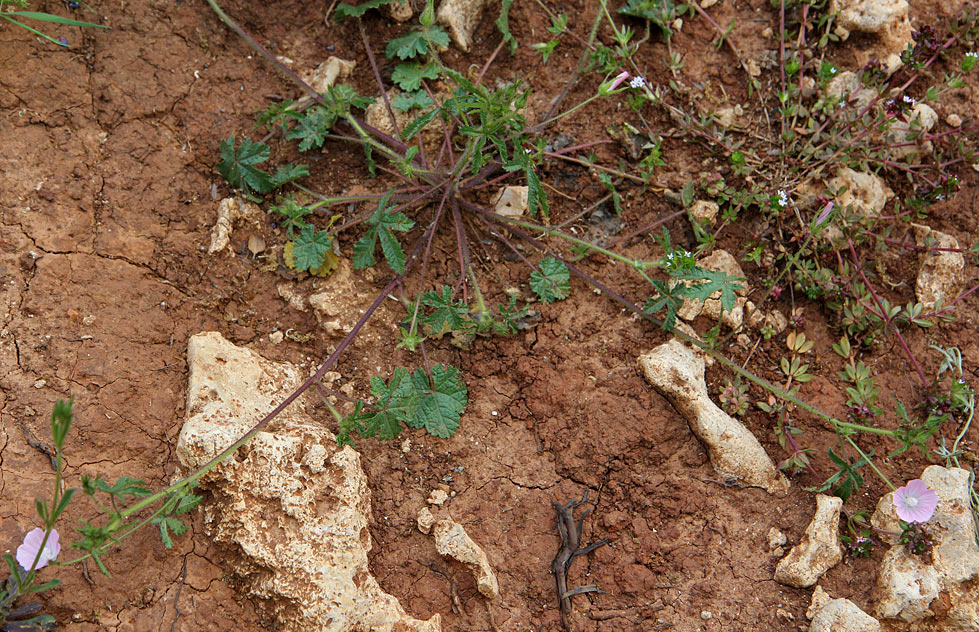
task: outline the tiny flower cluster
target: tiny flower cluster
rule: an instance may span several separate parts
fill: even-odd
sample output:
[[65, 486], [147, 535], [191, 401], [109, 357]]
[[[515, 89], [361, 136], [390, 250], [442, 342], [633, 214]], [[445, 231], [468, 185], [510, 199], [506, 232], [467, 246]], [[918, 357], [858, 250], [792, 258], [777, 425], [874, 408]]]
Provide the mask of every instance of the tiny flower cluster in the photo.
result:
[[630, 82], [630, 87], [635, 88], [640, 88], [645, 87], [646, 83], [645, 79], [641, 76], [635, 76]]
[[904, 102], [912, 106], [916, 105], [916, 100], [912, 97], [908, 95], [904, 95], [902, 99]]

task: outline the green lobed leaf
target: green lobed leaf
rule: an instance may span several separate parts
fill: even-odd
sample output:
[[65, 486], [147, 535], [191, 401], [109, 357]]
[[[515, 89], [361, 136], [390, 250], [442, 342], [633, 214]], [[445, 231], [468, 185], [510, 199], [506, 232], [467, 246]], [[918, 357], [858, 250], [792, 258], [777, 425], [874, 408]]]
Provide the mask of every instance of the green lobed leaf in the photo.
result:
[[530, 278], [530, 286], [542, 302], [549, 303], [567, 298], [570, 293], [570, 274], [568, 268], [563, 262], [552, 257], [545, 257], [539, 264], [540, 271], [532, 271]]
[[439, 26], [431, 26], [427, 32], [422, 29], [416, 29], [401, 37], [390, 40], [385, 49], [386, 56], [390, 59], [398, 58], [402, 60], [406, 60], [425, 55], [428, 51], [429, 41], [437, 48], [443, 48], [449, 45], [449, 35]]
[[438, 78], [438, 68], [433, 64], [403, 63], [397, 65], [392, 74], [392, 80], [404, 91], [409, 92], [413, 92], [421, 88], [423, 79], [434, 80]]
[[409, 93], [402, 92], [395, 96], [391, 102], [393, 108], [400, 111], [405, 112], [415, 108], [424, 109], [434, 105], [434, 101], [426, 94], [424, 90], [419, 90]]
[[461, 415], [468, 401], [467, 388], [459, 376], [458, 369], [451, 366], [437, 365], [432, 368], [431, 381], [421, 368], [416, 370], [411, 379], [416, 391], [417, 405], [414, 416], [406, 421], [408, 425], [416, 428], [423, 427], [432, 435], [442, 438], [450, 438], [458, 429]]
[[495, 22], [495, 24], [502, 36], [503, 41], [508, 47], [510, 54], [514, 54], [517, 48], [518, 44], [509, 29], [509, 11], [514, 0], [502, 0], [501, 5], [501, 11], [499, 16]]
[[441, 108], [436, 108], [429, 112], [419, 116], [406, 126], [402, 133], [402, 138], [405, 140], [409, 140], [412, 138], [433, 120], [439, 113]]
[[277, 168], [276, 172], [272, 175], [271, 180], [273, 188], [278, 188], [289, 182], [296, 180], [310, 174], [307, 165], [292, 163], [288, 163]]
[[377, 9], [390, 3], [393, 0], [368, 0], [358, 5], [351, 5], [344, 3], [337, 5], [334, 14], [334, 21], [341, 22], [349, 18], [360, 18], [368, 11], [372, 9]]
[[262, 143], [255, 143], [249, 138], [244, 138], [240, 146], [236, 150], [234, 135], [220, 142], [220, 151], [221, 159], [217, 166], [219, 173], [234, 187], [247, 192], [252, 191], [262, 194], [270, 192], [274, 187], [271, 176], [267, 173], [254, 166], [266, 162], [270, 155], [270, 148]]
[[326, 231], [317, 231], [313, 225], [306, 225], [295, 238], [292, 252], [293, 262], [298, 271], [316, 270], [322, 266], [328, 253], [333, 248], [333, 237]]

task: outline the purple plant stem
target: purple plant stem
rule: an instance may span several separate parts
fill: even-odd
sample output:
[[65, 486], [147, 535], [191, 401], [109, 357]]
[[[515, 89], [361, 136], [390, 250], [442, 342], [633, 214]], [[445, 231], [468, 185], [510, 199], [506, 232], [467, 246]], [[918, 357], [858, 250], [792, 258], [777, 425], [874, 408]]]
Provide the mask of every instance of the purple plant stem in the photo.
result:
[[847, 239], [852, 259], [861, 277], [878, 307], [880, 316], [885, 324], [885, 328], [890, 327], [895, 333], [905, 353], [918, 374], [923, 385], [927, 388], [929, 384], [927, 379], [919, 363], [904, 339], [898, 327], [892, 323], [890, 315], [885, 311], [881, 302], [865, 274], [857, 256], [852, 240]]

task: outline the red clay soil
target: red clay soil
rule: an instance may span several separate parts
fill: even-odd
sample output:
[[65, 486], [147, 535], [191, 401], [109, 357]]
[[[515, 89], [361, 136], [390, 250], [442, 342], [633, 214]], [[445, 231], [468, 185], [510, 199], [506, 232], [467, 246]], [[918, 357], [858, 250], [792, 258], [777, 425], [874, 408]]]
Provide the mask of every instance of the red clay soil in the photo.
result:
[[[59, 2], [38, 2], [31, 8], [107, 24], [111, 30], [60, 29], [71, 48], [60, 49], [6, 23], [0, 29], [0, 543], [10, 552], [37, 522], [33, 502], [53, 485], [48, 418], [55, 399], [74, 396], [77, 414], [66, 452], [68, 485], [77, 487], [80, 475], [142, 478], [159, 489], [178, 471], [173, 448], [183, 419], [187, 339], [212, 329], [269, 357], [314, 367], [338, 342], [280, 297], [266, 261], [242, 249], [247, 232], [232, 236], [238, 256], [205, 254], [217, 201], [230, 191], [214, 169], [221, 139], [251, 133], [256, 110], [297, 92], [197, 0], [142, 2], [94, 2], [74, 13]], [[396, 442], [358, 441], [374, 498], [372, 570], [382, 586], [419, 619], [441, 612], [445, 631], [561, 629], [550, 563], [560, 545], [552, 505], [590, 494], [583, 543], [609, 537], [610, 543], [573, 563], [570, 585], [594, 584], [603, 591], [576, 597], [572, 621], [579, 631], [799, 630], [811, 593], [774, 583], [767, 534], [775, 526], [796, 543], [813, 515], [812, 476], [799, 474], [785, 498], [727, 484], [714, 473], [703, 448], [674, 408], [643, 380], [636, 357], [667, 339], [664, 333], [575, 281], [571, 300], [543, 306], [535, 326], [511, 338], [479, 339], [470, 352], [439, 343], [431, 358], [461, 367], [471, 396], [459, 433], [447, 441], [409, 430], [410, 450]], [[225, 570], [236, 552], [211, 545], [199, 509], [188, 532], [168, 551], [153, 528], [136, 533], [105, 559], [111, 579], [91, 564], [44, 570], [42, 580], [57, 575], [64, 585], [42, 597], [65, 630], [269, 630], [266, 604], [245, 597]], [[324, 24], [325, 3], [230, 1], [224, 9], [274, 52], [308, 69], [332, 54], [359, 62], [354, 85], [372, 95], [367, 60], [354, 24]], [[454, 494], [443, 508], [485, 548], [499, 575], [502, 598], [487, 605], [466, 568], [438, 556], [430, 538], [415, 529], [415, 515], [435, 487]], [[539, 112], [561, 91], [578, 58], [572, 40], [545, 68], [526, 44], [541, 40], [545, 20], [533, 3], [520, 0], [510, 18], [521, 49], [490, 68], [490, 80], [525, 77], [535, 90], [531, 108]], [[712, 26], [691, 18], [673, 42], [686, 59], [685, 74], [735, 102], [747, 102], [744, 79], [728, 49], [715, 50]], [[340, 363], [341, 380], [363, 395], [369, 377], [418, 360], [393, 348], [393, 324], [402, 316], [393, 304], [384, 308]], [[818, 376], [800, 391], [807, 401], [842, 417], [845, 398], [836, 374], [843, 363], [829, 348], [838, 338], [817, 303], [801, 302], [807, 336], [816, 340], [811, 369]], [[296, 156], [273, 141], [273, 157], [310, 162], [309, 186], [327, 194], [385, 185], [369, 179], [361, 152], [329, 141], [321, 155]], [[977, 384], [977, 296], [961, 301], [950, 325], [907, 332], [912, 348], [933, 372], [937, 363], [927, 344], [959, 345], [969, 380]], [[749, 57], [773, 46], [760, 33], [776, 19], [767, 0], [723, 1], [711, 10], [720, 25], [739, 18], [732, 36]], [[934, 209], [928, 223], [970, 245], [978, 232], [979, 177], [965, 168], [963, 191]], [[546, 176], [564, 195], [551, 194], [557, 223], [605, 194], [585, 170], [555, 164]], [[878, 554], [836, 565], [821, 582], [828, 591], [869, 607]], [[917, 387], [896, 340], [891, 336], [867, 358], [890, 407], [890, 392], [907, 397]], [[675, 190], [714, 160], [678, 138], [667, 138], [658, 182]], [[559, 131], [581, 142], [605, 139], [607, 126], [630, 119], [625, 106], [587, 110], [564, 121]], [[626, 227], [632, 230], [677, 209], [657, 190], [623, 187]], [[908, 252], [894, 247], [881, 256], [889, 277], [902, 284], [886, 291], [894, 303], [912, 300], [916, 263]], [[527, 271], [492, 246], [485, 255], [483, 273], [501, 288], [526, 283]], [[449, 51], [445, 60], [456, 69], [483, 62], [500, 40], [486, 16], [471, 54]], [[796, 415], [822, 475], [831, 473], [824, 451], [836, 438], [812, 417]], [[774, 379], [785, 339], [777, 336], [758, 345], [749, 368]], [[622, 266], [598, 260], [585, 267], [628, 295], [644, 291]], [[752, 406], [745, 421], [774, 459], [782, 459], [771, 418]], [[918, 453], [877, 461], [892, 481], [914, 478], [926, 464]], [[589, 0], [560, 0], [575, 32], [586, 36], [597, 4]], [[666, 82], [665, 46], [658, 40], [640, 52], [651, 81]], [[974, 80], [945, 103], [946, 113], [972, 114], [979, 97]], [[373, 14], [367, 18], [375, 53], [402, 27]], [[872, 508], [886, 488], [870, 476], [848, 508]], [[77, 520], [96, 516], [84, 497], [75, 500], [61, 526], [64, 542]], [[355, 276], [361, 292], [383, 288], [386, 271]], [[718, 242], [741, 259], [746, 252], [741, 236], [730, 230]], [[271, 345], [268, 333], [288, 329], [314, 338]], [[597, 157], [614, 166], [624, 156], [617, 145], [602, 145]], [[589, 95], [598, 81], [591, 77], [570, 93], [569, 104]], [[864, 437], [861, 446], [885, 456], [895, 444]], [[447, 235], [435, 268], [451, 268], [454, 253]], [[647, 238], [624, 250], [631, 256], [648, 256], [656, 246]], [[717, 366], [707, 373], [715, 397], [728, 374]], [[695, 244], [686, 223], [672, 223], [675, 240]], [[268, 222], [258, 231], [271, 245], [284, 237]], [[749, 352], [733, 344], [722, 351], [742, 363]], [[858, 42], [830, 49], [844, 63]], [[966, 279], [976, 282], [975, 258], [966, 267]], [[911, 12], [925, 17], [929, 3], [920, 1]], [[978, 435], [974, 427], [965, 444], [974, 452]], [[787, 314], [791, 305], [783, 300], [772, 305]], [[745, 266], [755, 289], [757, 268]]]

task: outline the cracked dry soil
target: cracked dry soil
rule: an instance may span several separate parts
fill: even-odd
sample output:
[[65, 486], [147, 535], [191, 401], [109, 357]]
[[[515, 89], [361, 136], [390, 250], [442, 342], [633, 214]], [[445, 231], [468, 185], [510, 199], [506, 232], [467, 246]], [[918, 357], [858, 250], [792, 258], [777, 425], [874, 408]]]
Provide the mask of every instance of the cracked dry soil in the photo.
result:
[[[56, 397], [76, 397], [76, 422], [67, 449], [67, 484], [77, 486], [79, 474], [140, 477], [159, 488], [175, 475], [174, 443], [183, 418], [187, 339], [199, 331], [214, 330], [271, 358], [312, 366], [334, 348], [311, 314], [293, 310], [276, 292], [276, 277], [250, 256], [204, 255], [215, 208], [211, 188], [227, 193], [214, 171], [219, 140], [251, 129], [254, 111], [293, 90], [225, 29], [201, 1], [94, 2], [79, 18], [103, 22], [111, 31], [66, 31], [72, 48], [60, 51], [7, 24], [0, 27], [0, 449], [0, 542], [9, 551], [34, 524], [33, 498], [46, 495], [52, 480], [47, 417]], [[570, 617], [575, 629], [614, 632], [649, 630], [798, 630], [810, 593], [775, 584], [766, 535], [774, 525], [796, 542], [811, 518], [813, 501], [797, 479], [785, 499], [717, 481], [704, 450], [669, 404], [644, 384], [634, 358], [664, 340], [662, 333], [632, 319], [606, 300], [578, 287], [571, 302], [544, 307], [538, 326], [514, 338], [481, 340], [470, 354], [440, 344], [433, 357], [464, 369], [471, 397], [459, 434], [447, 441], [409, 432], [411, 449], [364, 440], [359, 445], [373, 493], [372, 568], [381, 585], [419, 619], [441, 612], [445, 630], [559, 631], [562, 621], [549, 565], [561, 545], [552, 505], [590, 494], [582, 542], [611, 541], [571, 565], [568, 586], [595, 585], [605, 592], [576, 595]], [[139, 532], [106, 559], [112, 580], [88, 566], [57, 569], [64, 586], [45, 595], [45, 605], [66, 630], [261, 630], [270, 627], [264, 604], [243, 598], [223, 569], [236, 553], [210, 544], [199, 510], [189, 531], [168, 551], [150, 529]], [[332, 53], [368, 66], [353, 25], [324, 25], [322, 3], [229, 1], [225, 9], [274, 51], [310, 68]], [[413, 521], [431, 490], [440, 487], [455, 494], [444, 508], [485, 548], [499, 575], [502, 598], [487, 605], [466, 569], [441, 558]], [[391, 352], [391, 324], [401, 315], [387, 305], [342, 360], [338, 372], [361, 393], [371, 375], [414, 360]], [[713, 49], [710, 28], [693, 21], [673, 42], [688, 59], [687, 71], [744, 99], [744, 84], [724, 52]], [[384, 186], [368, 179], [360, 153], [328, 142], [326, 153], [304, 157], [325, 193]], [[816, 305], [804, 305], [820, 353], [813, 366], [819, 376], [803, 394], [826, 409], [842, 408], [829, 332]], [[552, 73], [524, 45], [513, 59], [490, 70], [494, 80], [513, 70], [534, 78], [536, 108], [558, 91], [576, 59], [556, 57]], [[932, 340], [961, 346], [968, 371], [977, 366], [975, 295], [957, 310], [958, 321], [927, 337], [915, 331], [910, 344], [923, 351]], [[838, 565], [821, 583], [827, 590], [868, 606], [875, 563], [873, 559]], [[943, 212], [935, 225], [966, 242], [976, 231], [977, 177], [966, 173], [966, 188]], [[584, 172], [555, 166], [550, 174], [568, 193], [554, 198], [555, 215], [571, 215], [603, 194]], [[716, 13], [721, 24], [738, 17], [735, 33], [747, 51], [763, 48], [757, 16], [769, 3], [723, 1]], [[907, 390], [909, 379], [891, 340], [873, 360], [884, 392]], [[628, 227], [673, 210], [658, 194], [624, 190]], [[704, 157], [669, 139], [664, 181], [680, 187]], [[563, 131], [585, 141], [600, 137], [619, 118], [611, 111], [569, 118]], [[489, 19], [484, 19], [469, 57], [450, 50], [445, 59], [456, 68], [486, 58], [498, 42]], [[530, 3], [516, 3], [510, 17], [518, 40], [531, 43], [546, 24]], [[782, 459], [768, 419], [755, 410], [746, 421], [773, 457]], [[503, 286], [525, 282], [523, 270], [488, 258], [485, 273]], [[557, 2], [584, 30], [595, 10], [591, 0]], [[270, 345], [267, 333], [288, 329], [318, 335], [312, 342]], [[768, 376], [780, 353], [777, 342], [760, 346], [753, 365]], [[629, 291], [639, 289], [615, 266], [592, 263], [592, 270]], [[895, 479], [915, 476], [921, 464], [909, 458], [882, 464]], [[913, 284], [914, 267], [899, 258], [887, 261], [892, 277]], [[386, 19], [371, 16], [375, 48], [396, 30]], [[77, 499], [61, 528], [93, 516], [92, 507]], [[884, 490], [871, 480], [856, 503], [871, 505]], [[662, 44], [654, 45], [641, 63], [661, 69]], [[814, 446], [824, 453], [832, 438], [813, 426]], [[451, 267], [451, 243], [443, 242], [436, 266]], [[65, 14], [61, 2], [36, 2], [32, 9]], [[361, 275], [364, 290], [377, 290], [384, 279]], [[713, 393], [725, 376], [715, 368], [707, 374]], [[730, 234], [718, 244], [737, 252], [739, 235]], [[599, 158], [617, 163], [619, 150], [602, 147]], [[367, 76], [354, 79], [361, 93], [371, 91]], [[273, 156], [291, 160], [289, 151], [274, 145]], [[689, 229], [675, 223], [676, 234], [689, 241]], [[976, 95], [971, 82], [959, 105]], [[266, 225], [269, 244], [282, 240]], [[889, 451], [871, 438], [865, 448]]]

